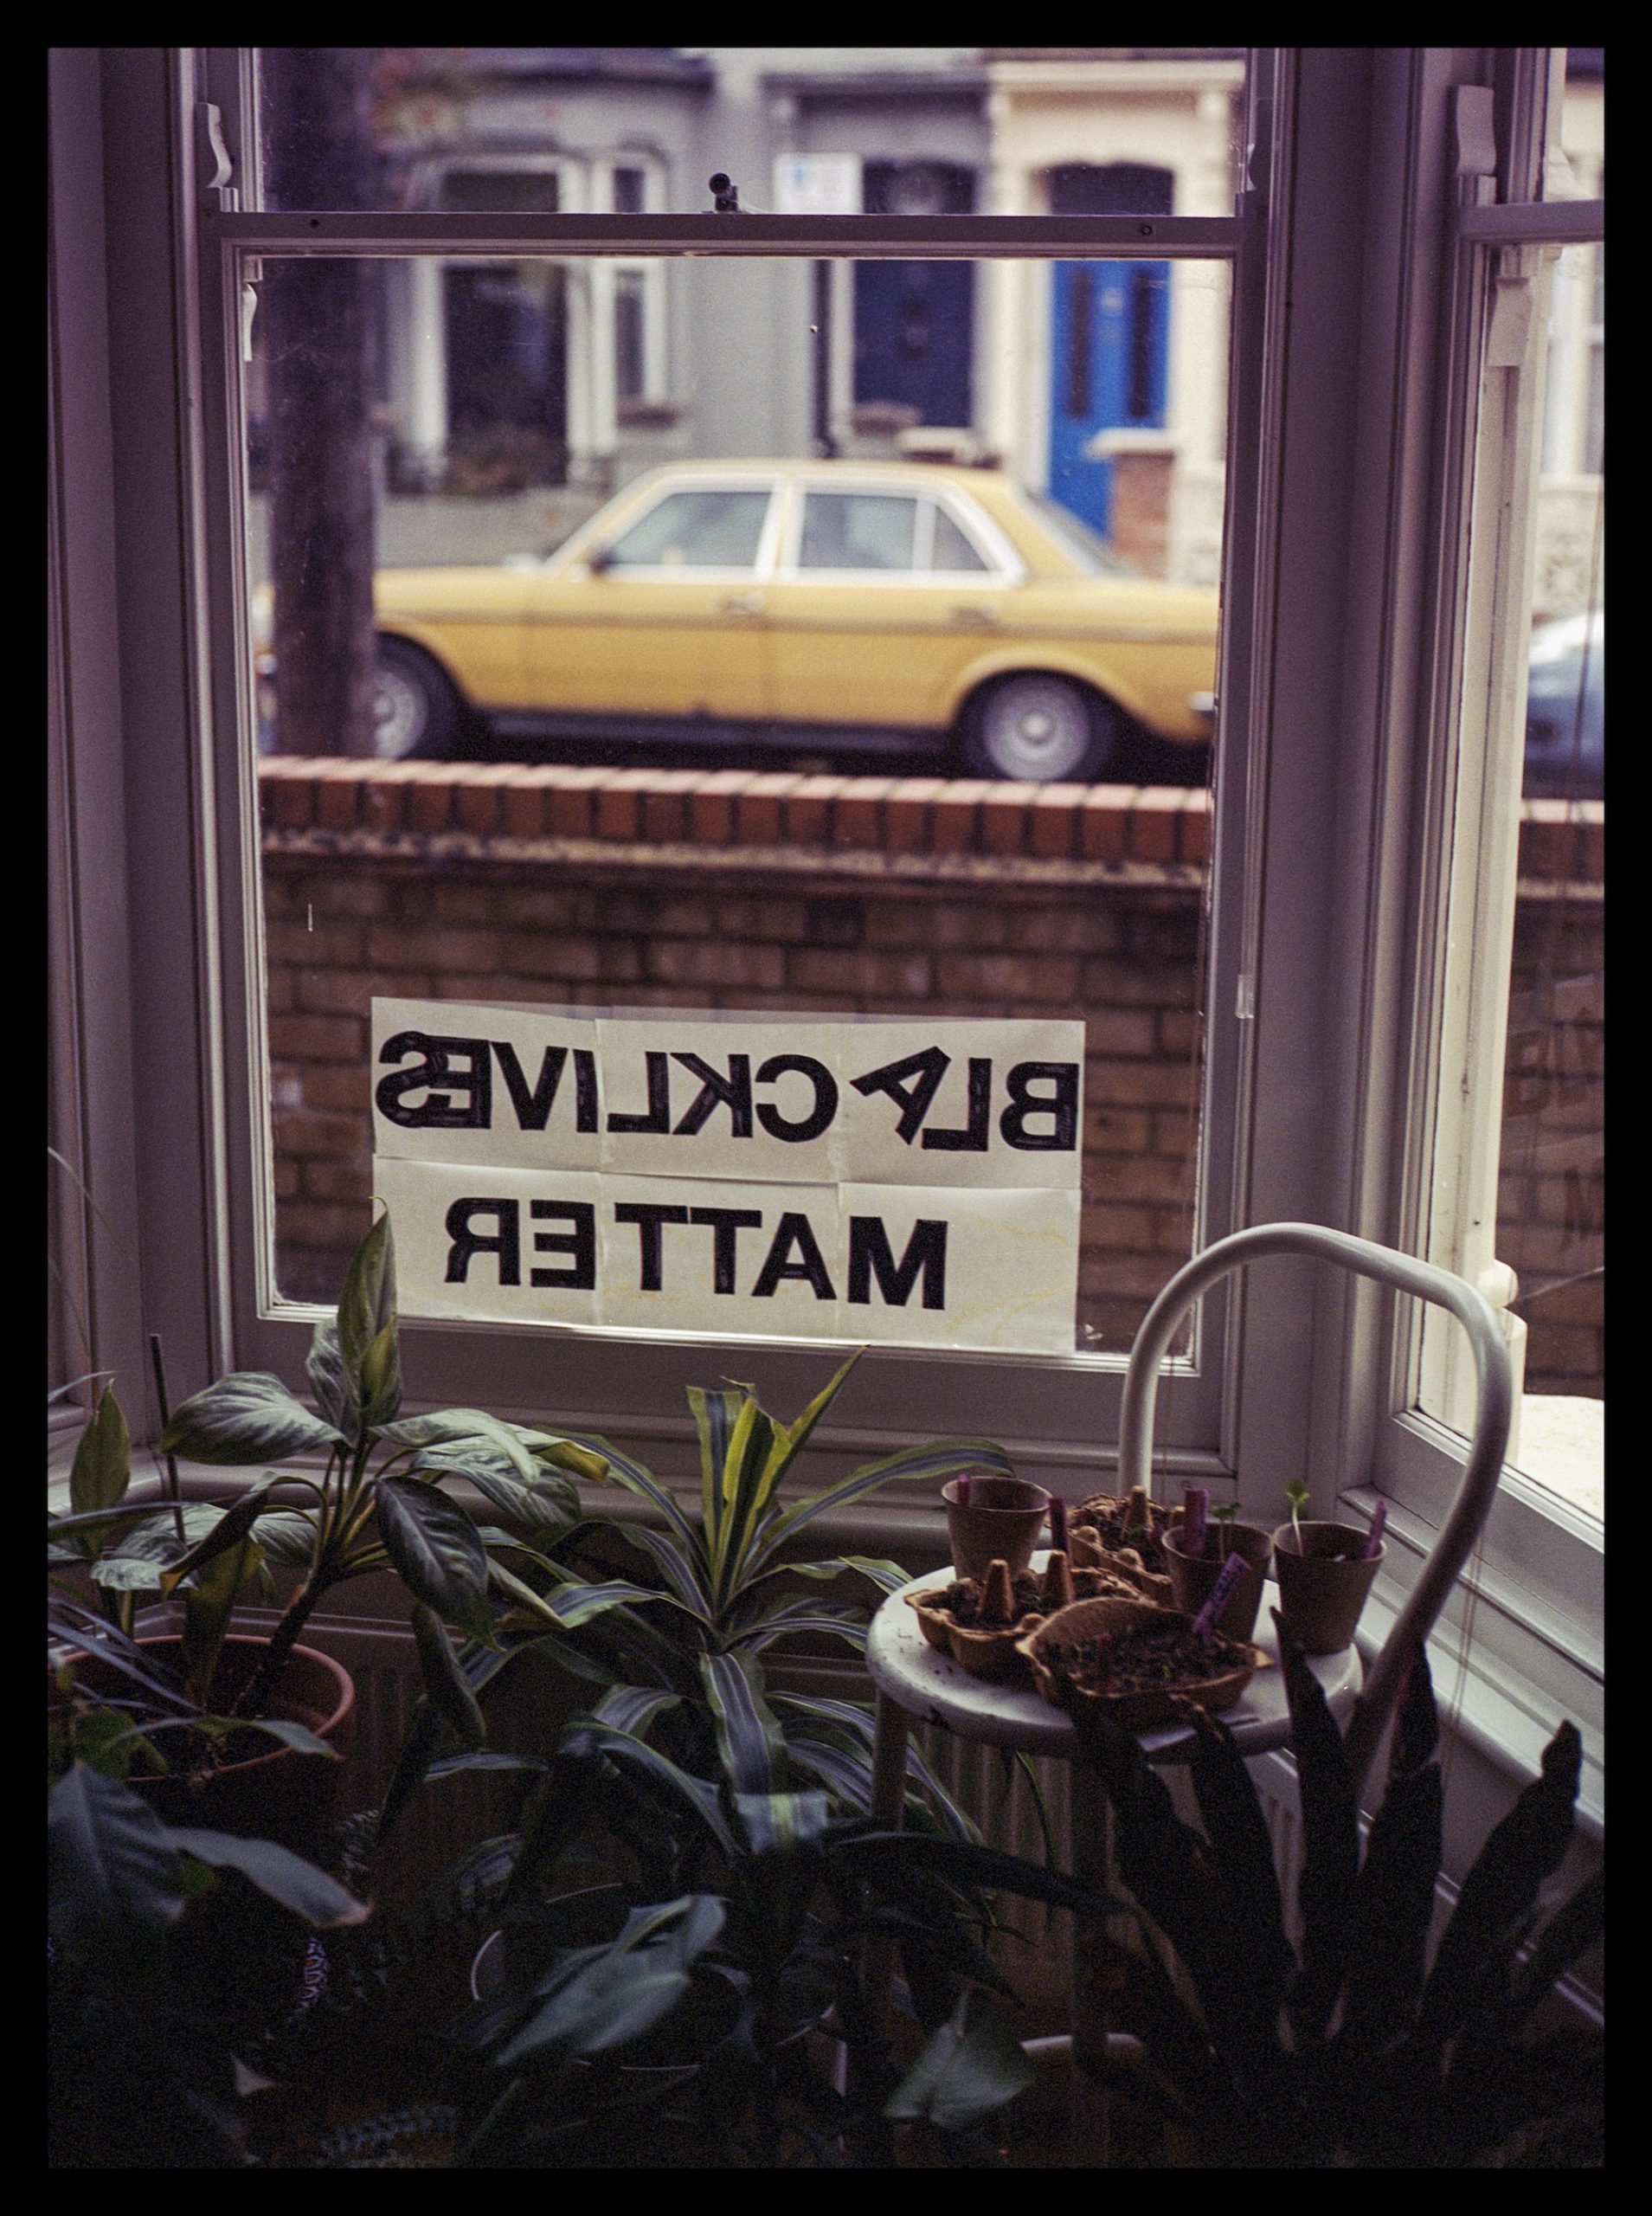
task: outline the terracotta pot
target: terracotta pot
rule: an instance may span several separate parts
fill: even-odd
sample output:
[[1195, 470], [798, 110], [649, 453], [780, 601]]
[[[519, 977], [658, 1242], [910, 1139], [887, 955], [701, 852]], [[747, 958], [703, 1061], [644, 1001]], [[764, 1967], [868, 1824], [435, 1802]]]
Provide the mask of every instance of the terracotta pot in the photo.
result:
[[[942, 1486], [955, 1575], [984, 1581], [993, 1560], [1005, 1561], [1012, 1575], [1028, 1568], [1051, 1499], [1047, 1491], [1027, 1481], [977, 1473], [965, 1479], [955, 1478]], [[967, 1482], [968, 1500], [960, 1498], [959, 1485]]]
[[[150, 1776], [135, 1768], [129, 1781], [167, 1823], [270, 1839], [314, 1859], [342, 1813], [339, 1784], [344, 1762], [291, 1749], [263, 1735], [248, 1732], [244, 1743], [254, 1751], [193, 1780]], [[353, 1741], [355, 1700], [353, 1680], [342, 1665], [317, 1649], [294, 1646], [267, 1709], [272, 1717], [304, 1723], [343, 1758]], [[269, 1644], [266, 1639], [233, 1633], [225, 1639], [216, 1683], [220, 1699], [228, 1707]], [[90, 1693], [122, 1690], [127, 1683], [95, 1656], [75, 1657], [75, 1683]], [[158, 1635], [137, 1642], [169, 1663], [178, 1653], [182, 1642], [174, 1635]], [[161, 1747], [180, 1734], [163, 1734]]]
[[1302, 1522], [1299, 1527], [1287, 1522], [1274, 1533], [1274, 1559], [1282, 1621], [1307, 1653], [1317, 1655], [1340, 1651], [1351, 1644], [1371, 1587], [1385, 1556], [1385, 1546], [1380, 1544], [1374, 1556], [1364, 1557], [1367, 1533], [1327, 1522]]
[[[1239, 1556], [1245, 1567], [1215, 1623], [1216, 1630], [1235, 1639], [1248, 1641], [1252, 1637], [1274, 1541], [1271, 1534], [1257, 1527], [1235, 1524], [1225, 1528], [1230, 1538], [1221, 1537], [1224, 1527], [1215, 1524], [1207, 1529], [1206, 1541], [1218, 1547], [1231, 1543], [1231, 1551]], [[1192, 1558], [1181, 1552], [1181, 1532], [1173, 1527], [1161, 1535], [1175, 1608], [1191, 1616], [1197, 1615], [1209, 1597], [1225, 1566], [1226, 1556], [1219, 1553]]]

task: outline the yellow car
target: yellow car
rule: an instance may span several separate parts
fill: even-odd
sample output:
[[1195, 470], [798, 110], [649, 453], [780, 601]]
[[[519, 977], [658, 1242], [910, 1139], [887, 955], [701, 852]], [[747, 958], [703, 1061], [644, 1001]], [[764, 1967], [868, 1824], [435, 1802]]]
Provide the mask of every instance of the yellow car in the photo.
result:
[[471, 709], [502, 737], [724, 741], [901, 753], [952, 744], [955, 763], [979, 775], [1044, 782], [1104, 776], [1122, 735], [1133, 727], [1192, 746], [1209, 740], [1217, 629], [1216, 594], [1136, 577], [1080, 525], [989, 467], [841, 461], [673, 464], [633, 482], [543, 561], [382, 572], [376, 578], [378, 750], [388, 758], [453, 753]]

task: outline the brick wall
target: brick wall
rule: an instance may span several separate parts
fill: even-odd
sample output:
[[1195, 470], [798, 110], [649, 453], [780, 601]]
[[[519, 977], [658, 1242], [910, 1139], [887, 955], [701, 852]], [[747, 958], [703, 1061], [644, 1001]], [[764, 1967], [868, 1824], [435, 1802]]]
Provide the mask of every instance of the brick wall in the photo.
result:
[[[1208, 796], [1179, 788], [1033, 787], [963, 780], [273, 760], [261, 769], [280, 1284], [290, 1297], [330, 1300], [369, 1215], [368, 1014], [374, 995], [710, 1008], [995, 1016], [1048, 1012], [1085, 1021], [1088, 1048], [1079, 1324], [1082, 1346], [1125, 1351], [1149, 1299], [1190, 1250], [1201, 899], [1209, 841]], [[1522, 866], [1544, 872], [1541, 892], [1599, 871], [1594, 821], [1579, 826], [1531, 803]], [[1565, 1362], [1585, 1351], [1568, 1317]]]

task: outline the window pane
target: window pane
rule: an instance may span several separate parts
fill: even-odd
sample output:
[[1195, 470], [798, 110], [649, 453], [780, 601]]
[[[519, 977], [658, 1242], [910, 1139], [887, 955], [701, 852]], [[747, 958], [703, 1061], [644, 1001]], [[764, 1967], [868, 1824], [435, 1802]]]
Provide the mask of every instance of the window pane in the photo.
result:
[[805, 499], [803, 526], [798, 560], [801, 569], [866, 570], [910, 570], [913, 568], [916, 501], [877, 496], [809, 493]]
[[[1230, 274], [1224, 265], [1146, 263], [1154, 323], [1174, 364], [1158, 427], [1129, 423], [1131, 323], [1104, 306], [1115, 264], [1091, 271], [1093, 407], [1080, 439], [1055, 422], [1065, 364], [1045, 338], [1072, 262], [969, 265], [968, 309], [929, 326], [926, 357], [890, 358], [877, 414], [856, 397], [858, 265], [780, 261], [452, 259], [265, 261], [247, 383], [252, 612], [260, 674], [276, 1287], [286, 1299], [332, 1298], [375, 1188], [369, 1025], [375, 999], [749, 1016], [1083, 1025], [1083, 1094], [1070, 1359], [1122, 1358], [1149, 1300], [1194, 1246], [1222, 474]], [[956, 1053], [924, 1129], [966, 1160], [981, 1113], [1001, 1137], [1009, 1064], [975, 1082]], [[624, 303], [640, 295], [659, 314], [663, 388], [625, 410]], [[913, 422], [940, 384], [934, 354], [966, 356], [972, 419]], [[698, 1111], [676, 1038], [665, 1073], [672, 1127]], [[860, 1264], [898, 1287], [916, 1221]], [[743, 1231], [730, 1266], [755, 1272], [764, 1254]], [[543, 1065], [517, 1068], [530, 1106]]]
[[608, 555], [614, 568], [655, 566], [711, 569], [749, 567], [755, 561], [769, 501], [768, 491], [690, 491], [668, 496], [655, 506], [641, 521], [615, 539]]

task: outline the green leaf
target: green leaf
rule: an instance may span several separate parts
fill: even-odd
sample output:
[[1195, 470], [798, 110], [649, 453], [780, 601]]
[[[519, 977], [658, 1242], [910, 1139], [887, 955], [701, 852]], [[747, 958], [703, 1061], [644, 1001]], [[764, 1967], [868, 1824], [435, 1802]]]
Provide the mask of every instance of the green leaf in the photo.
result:
[[588, 1583], [571, 1580], [554, 1588], [540, 1603], [545, 1613], [565, 1627], [573, 1628], [608, 1610], [626, 1605], [661, 1604], [681, 1609], [674, 1596], [651, 1588], [620, 1581]]
[[592, 1711], [596, 1721], [645, 1739], [654, 1717], [665, 1710], [681, 1705], [680, 1695], [652, 1687], [614, 1685], [607, 1690]]
[[723, 1768], [736, 1794], [768, 1794], [775, 1789], [775, 1763], [783, 1756], [784, 1743], [781, 1729], [764, 1698], [762, 1670], [755, 1657], [724, 1653], [701, 1655], [699, 1665], [717, 1733]]
[[420, 1478], [396, 1477], [381, 1480], [374, 1493], [379, 1534], [393, 1564], [413, 1594], [448, 1620], [468, 1626], [485, 1616], [488, 1559], [477, 1528], [468, 1514], [433, 1485]]
[[644, 1741], [614, 1727], [590, 1723], [570, 1725], [559, 1748], [559, 1757], [581, 1763], [601, 1755], [667, 1788], [697, 1816], [723, 1853], [733, 1858], [738, 1849], [720, 1808], [717, 1789], [707, 1781], [693, 1776]]
[[353, 1440], [360, 1427], [360, 1406], [354, 1386], [347, 1375], [340, 1347], [336, 1317], [327, 1317], [316, 1324], [305, 1366], [317, 1403], [325, 1419], [347, 1438]]
[[865, 1350], [861, 1347], [851, 1354], [822, 1391], [813, 1399], [797, 1420], [790, 1427], [777, 1427], [765, 1479], [764, 1499], [769, 1498], [792, 1462], [796, 1459]]
[[553, 1536], [562, 1532], [578, 1514], [577, 1498], [565, 1479], [550, 1479], [537, 1475], [524, 1481], [515, 1463], [493, 1444], [475, 1438], [434, 1445], [417, 1451], [408, 1474], [429, 1472], [458, 1477], [474, 1485], [498, 1511], [538, 1533]]
[[[306, 1726], [287, 1718], [265, 1717], [222, 1719], [224, 1730], [255, 1730], [274, 1738], [294, 1750], [337, 1762], [343, 1759], [338, 1750]], [[202, 1728], [211, 1729], [215, 1719], [202, 1719]]]
[[152, 1929], [162, 1929], [179, 1917], [186, 1903], [182, 1868], [159, 1819], [144, 1799], [125, 1784], [77, 1762], [50, 1790], [48, 1823], [48, 1923], [52, 1930], [73, 1946], [132, 1919]]
[[74, 1454], [70, 1479], [71, 1510], [80, 1512], [113, 1507], [124, 1498], [131, 1475], [130, 1439], [127, 1424], [112, 1387], [105, 1387], [94, 1413], [83, 1429]]
[[859, 1469], [836, 1486], [796, 1503], [788, 1510], [768, 1521], [747, 1569], [754, 1571], [768, 1561], [782, 1543], [815, 1517], [892, 1482], [922, 1482], [932, 1486], [964, 1471], [981, 1471], [1012, 1477], [1015, 1470], [1003, 1447], [984, 1439], [942, 1439], [908, 1449]]
[[610, 1459], [587, 1444], [556, 1434], [519, 1428], [517, 1435], [538, 1460], [593, 1484], [607, 1483], [610, 1474]]
[[709, 1627], [714, 1620], [712, 1601], [692, 1556], [669, 1535], [654, 1531], [644, 1525], [627, 1524], [616, 1526], [627, 1542], [650, 1556], [665, 1575], [669, 1587], [679, 1601]]
[[140, 1734], [133, 1729], [131, 1718], [122, 1709], [92, 1708], [74, 1717], [70, 1728], [70, 1743], [74, 1758], [103, 1775], [124, 1780], [128, 1776], [140, 1744]]
[[486, 1725], [481, 1710], [463, 1673], [438, 1615], [421, 1601], [415, 1603], [412, 1619], [427, 1695], [467, 1749], [476, 1750], [486, 1743]]
[[363, 1423], [375, 1427], [394, 1418], [400, 1396], [399, 1365], [395, 1348], [396, 1304], [393, 1238], [388, 1211], [373, 1224], [352, 1258], [340, 1297], [337, 1318], [337, 1344], [344, 1374], [361, 1407]]
[[532, 1484], [540, 1475], [539, 1466], [515, 1427], [478, 1408], [456, 1408], [433, 1412], [388, 1423], [381, 1428], [381, 1439], [394, 1445], [423, 1448], [467, 1442], [494, 1449], [524, 1484]]
[[817, 1839], [828, 1827], [833, 1814], [831, 1794], [822, 1790], [807, 1789], [788, 1793], [736, 1792], [731, 1796], [749, 1848], [755, 1853], [782, 1851]]
[[305, 1408], [280, 1379], [267, 1373], [233, 1373], [188, 1400], [175, 1412], [160, 1440], [160, 1451], [218, 1466], [236, 1466], [314, 1451], [328, 1451], [344, 1443], [337, 1430]]
[[182, 1639], [183, 1658], [189, 1681], [202, 1707], [211, 1707], [211, 1685], [231, 1615], [242, 1588], [254, 1577], [263, 1557], [255, 1539], [244, 1537], [196, 1573], [193, 1583], [184, 1589], [184, 1620]]
[[163, 1575], [163, 1590], [171, 1592], [185, 1579], [194, 1575], [199, 1583], [199, 1574], [246, 1536], [258, 1517], [264, 1502], [277, 1480], [272, 1475], [253, 1485], [219, 1516], [213, 1526], [171, 1563]]
[[1020, 2094], [1035, 2080], [1035, 2068], [997, 2009], [980, 1996], [965, 1994], [950, 2020], [935, 2031], [883, 2112], [890, 2118], [923, 2118], [942, 2130], [953, 2130], [974, 2123]]
[[252, 1536], [258, 1541], [270, 1561], [284, 1568], [307, 1569], [314, 1560], [318, 1532], [314, 1511], [285, 1510], [261, 1514], [253, 1527]]
[[578, 1949], [541, 1981], [551, 1987], [544, 2003], [495, 2057], [497, 2065], [506, 2069], [529, 2053], [554, 2045], [569, 2054], [592, 2055], [630, 2043], [667, 2015], [689, 1989], [688, 1966], [715, 1940], [724, 1919], [722, 1903], [709, 1896], [696, 1896], [633, 1913], [619, 1938], [601, 1949]]
[[211, 1830], [173, 1826], [164, 1832], [169, 1846], [214, 1867], [232, 1868], [241, 1872], [269, 1897], [297, 1915], [315, 1929], [335, 1929], [358, 1925], [366, 1920], [371, 1910], [328, 1874], [282, 1846], [267, 1839], [235, 1836]]

